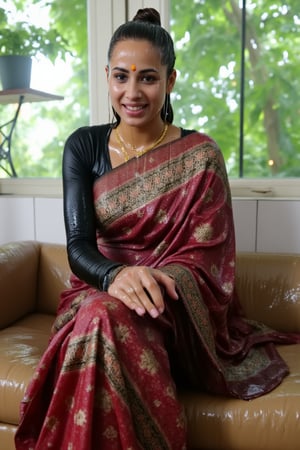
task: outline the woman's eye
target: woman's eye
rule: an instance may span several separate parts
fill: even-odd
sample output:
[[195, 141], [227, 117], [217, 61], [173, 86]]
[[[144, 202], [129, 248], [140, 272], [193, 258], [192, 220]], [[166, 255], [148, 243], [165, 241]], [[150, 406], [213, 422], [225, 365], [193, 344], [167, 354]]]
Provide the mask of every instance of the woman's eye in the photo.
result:
[[114, 77], [117, 81], [121, 81], [122, 82], [126, 81], [127, 77], [127, 75], [122, 73], [118, 73], [114, 75]]
[[142, 82], [148, 83], [152, 83], [156, 81], [156, 78], [152, 75], [145, 75], [141, 78]]

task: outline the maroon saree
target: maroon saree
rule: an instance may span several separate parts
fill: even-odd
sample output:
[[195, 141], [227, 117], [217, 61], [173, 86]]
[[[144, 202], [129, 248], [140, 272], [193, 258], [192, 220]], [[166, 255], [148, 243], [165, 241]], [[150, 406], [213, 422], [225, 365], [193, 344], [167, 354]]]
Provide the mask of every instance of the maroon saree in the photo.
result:
[[273, 342], [288, 342], [293, 338], [276, 333], [263, 325], [244, 320], [235, 291], [235, 244], [230, 192], [222, 154], [211, 139], [197, 132], [154, 150], [115, 169], [98, 179], [94, 186], [94, 200], [98, 226], [97, 243], [102, 253], [109, 258], [130, 265], [144, 265], [159, 268], [175, 279], [179, 296], [177, 301], [165, 297], [166, 311], [158, 320], [148, 316], [140, 317], [114, 298], [89, 286], [72, 275], [72, 288], [63, 293], [50, 342], [24, 399], [21, 410], [22, 420], [16, 436], [16, 449], [21, 450], [53, 448], [63, 450], [117, 449], [140, 450], [185, 449], [186, 429], [183, 411], [176, 394], [176, 385], [182, 384], [216, 393], [248, 399], [264, 394], [279, 384], [289, 370], [276, 351]]

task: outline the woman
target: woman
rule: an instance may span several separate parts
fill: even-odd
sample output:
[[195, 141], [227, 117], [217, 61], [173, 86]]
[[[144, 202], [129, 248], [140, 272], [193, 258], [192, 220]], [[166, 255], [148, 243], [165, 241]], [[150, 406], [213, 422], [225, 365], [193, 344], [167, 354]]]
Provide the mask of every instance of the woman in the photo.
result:
[[16, 435], [16, 449], [45, 448], [86, 450], [91, 449], [186, 449], [186, 427], [182, 408], [177, 399], [176, 386], [184, 384], [208, 391], [248, 399], [258, 396], [275, 387], [289, 371], [270, 341], [289, 341], [264, 327], [244, 320], [234, 290], [235, 254], [234, 230], [229, 187], [222, 155], [215, 142], [208, 136], [174, 126], [170, 95], [176, 79], [174, 49], [170, 36], [160, 25], [160, 15], [153, 9], [139, 10], [134, 20], [123, 25], [114, 33], [110, 45], [106, 70], [109, 92], [115, 118], [112, 124], [82, 128], [74, 132], [66, 142], [63, 164], [65, 219], [69, 260], [73, 272], [71, 289], [63, 293], [50, 342], [22, 404], [22, 420]]

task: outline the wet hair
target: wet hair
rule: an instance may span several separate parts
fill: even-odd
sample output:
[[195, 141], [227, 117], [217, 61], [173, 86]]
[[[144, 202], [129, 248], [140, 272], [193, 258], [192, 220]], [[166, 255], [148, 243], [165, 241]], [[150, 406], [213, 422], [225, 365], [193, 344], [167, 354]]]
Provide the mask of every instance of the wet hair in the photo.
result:
[[[159, 51], [161, 58], [161, 64], [167, 66], [167, 76], [169, 77], [173, 73], [176, 56], [175, 58], [174, 44], [170, 35], [161, 25], [160, 15], [158, 11], [153, 8], [145, 8], [143, 9], [139, 9], [133, 19], [123, 24], [116, 29], [111, 39], [108, 51], [108, 60], [109, 62], [115, 47], [118, 42], [131, 39], [134, 40], [145, 40], [152, 44]], [[173, 111], [170, 100], [170, 94], [166, 94], [165, 102], [161, 111], [161, 117], [164, 122], [173, 123]], [[118, 125], [120, 118], [113, 108], [113, 110]]]

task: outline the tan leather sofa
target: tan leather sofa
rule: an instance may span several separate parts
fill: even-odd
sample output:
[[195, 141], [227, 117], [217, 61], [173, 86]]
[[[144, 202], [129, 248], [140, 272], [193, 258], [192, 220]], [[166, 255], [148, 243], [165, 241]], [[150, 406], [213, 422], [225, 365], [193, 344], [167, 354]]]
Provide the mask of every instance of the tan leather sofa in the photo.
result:
[[[7, 244], [0, 248], [0, 440], [0, 450], [14, 450], [13, 439], [19, 416], [19, 404], [36, 365], [47, 344], [50, 329], [61, 290], [68, 285], [69, 268], [64, 246], [27, 241]], [[267, 450], [300, 450], [300, 344], [279, 347], [280, 352], [289, 365], [291, 372], [278, 388], [269, 394], [251, 401], [245, 401], [193, 392], [181, 392], [180, 397], [185, 406], [188, 422], [190, 448], [206, 449]], [[251, 318], [258, 319], [279, 330], [300, 332], [300, 255], [239, 254], [238, 259], [238, 289], [247, 314]]]

